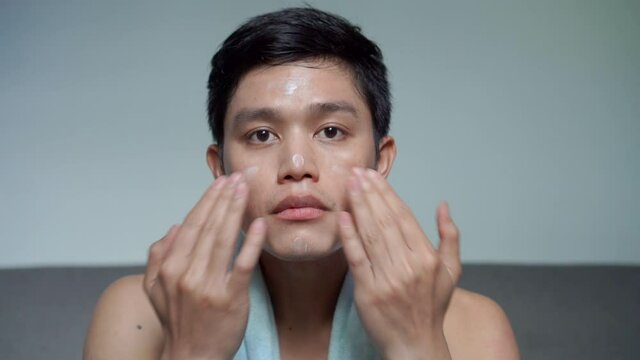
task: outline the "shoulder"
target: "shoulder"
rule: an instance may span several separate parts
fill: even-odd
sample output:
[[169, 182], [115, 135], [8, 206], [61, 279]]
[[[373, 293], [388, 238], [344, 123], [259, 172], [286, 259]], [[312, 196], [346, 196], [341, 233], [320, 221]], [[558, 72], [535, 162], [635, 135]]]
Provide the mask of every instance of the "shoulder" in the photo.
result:
[[84, 359], [136, 359], [157, 358], [162, 346], [162, 332], [160, 323], [143, 288], [143, 275], [133, 275], [121, 278], [112, 283], [102, 294], [95, 308], [85, 342]]
[[454, 291], [445, 319], [444, 332], [453, 358], [458, 359], [520, 359], [514, 334], [506, 314], [496, 302], [485, 296], [459, 288]]

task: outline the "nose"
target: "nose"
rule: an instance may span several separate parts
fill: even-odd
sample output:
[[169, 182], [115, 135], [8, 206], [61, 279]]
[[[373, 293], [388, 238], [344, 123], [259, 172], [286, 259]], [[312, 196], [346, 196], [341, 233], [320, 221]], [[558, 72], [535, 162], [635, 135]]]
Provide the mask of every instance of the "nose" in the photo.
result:
[[313, 182], [317, 182], [319, 178], [319, 174], [314, 153], [312, 147], [312, 145], [303, 140], [283, 144], [279, 158], [280, 164], [278, 178], [278, 183], [299, 182], [308, 179]]

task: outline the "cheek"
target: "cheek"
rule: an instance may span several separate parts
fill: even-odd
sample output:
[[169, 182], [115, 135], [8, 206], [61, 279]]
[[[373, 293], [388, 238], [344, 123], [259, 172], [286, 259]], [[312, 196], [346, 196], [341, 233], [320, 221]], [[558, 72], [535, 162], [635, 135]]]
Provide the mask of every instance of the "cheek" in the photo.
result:
[[333, 175], [339, 178], [348, 178], [351, 172], [350, 168], [351, 169], [353, 166], [351, 166], [343, 164], [333, 164], [330, 166], [330, 170]]
[[327, 183], [323, 187], [329, 194], [340, 210], [345, 210], [348, 205], [347, 183], [352, 174], [352, 168], [356, 166], [362, 166], [362, 164], [353, 163], [351, 159], [347, 160], [347, 159], [334, 158], [325, 168], [325, 175]]
[[225, 173], [229, 175], [235, 172], [241, 172], [250, 186], [255, 179], [260, 177], [265, 167], [260, 161], [256, 159], [252, 159], [247, 156], [240, 156], [233, 159], [225, 158]]
[[255, 165], [243, 170], [249, 190], [248, 208], [247, 213], [253, 213], [254, 209], [249, 207], [253, 206], [254, 204], [259, 203], [256, 198], [257, 195], [262, 193], [262, 189], [259, 187], [264, 183], [256, 180], [260, 178], [260, 166]]
[[323, 149], [322, 156], [324, 169], [328, 170], [333, 174], [347, 177], [352, 175], [352, 168], [357, 167], [369, 168], [375, 166], [375, 154], [370, 143], [361, 137], [354, 139], [343, 146]]
[[331, 196], [338, 205], [339, 208], [348, 211], [349, 207], [348, 194], [347, 188], [349, 178], [353, 175], [352, 170], [355, 167], [371, 167], [373, 162], [370, 155], [362, 151], [354, 151], [354, 149], [348, 149], [352, 151], [339, 152], [335, 151], [330, 154], [326, 153], [323, 169], [325, 169], [327, 183], [323, 188], [330, 192]]
[[324, 157], [324, 164], [323, 168], [327, 170], [332, 178], [333, 181], [339, 180], [345, 183], [348, 178], [352, 175], [352, 169], [355, 167], [366, 167], [367, 163], [366, 159], [363, 159], [361, 155], [353, 151], [336, 151], [331, 153], [327, 153]]
[[265, 204], [268, 203], [266, 197], [269, 192], [265, 188], [264, 181], [259, 180], [261, 177], [259, 167], [254, 170], [250, 170], [256, 172], [252, 175], [245, 175], [249, 191], [246, 208], [243, 217], [243, 223], [242, 228], [246, 231], [254, 219], [265, 214], [266, 210]]
[[268, 176], [267, 171], [268, 173], [269, 166], [265, 166], [257, 160], [239, 163], [237, 162], [229, 164], [232, 165], [226, 169], [228, 173], [235, 172], [242, 172], [249, 189], [249, 196], [244, 217], [244, 226], [245, 230], [249, 224], [253, 219], [261, 214], [263, 209], [259, 208], [260, 204], [264, 204], [265, 202], [264, 196], [269, 193], [265, 187], [266, 181], [264, 181]]
[[253, 180], [256, 176], [260, 169], [261, 168], [257, 165], [252, 165], [242, 170], [242, 172], [247, 180], [248, 181], [249, 181]]
[[255, 205], [264, 203], [263, 199], [259, 198], [267, 192], [265, 188], [265, 183], [264, 179], [266, 178], [265, 169], [267, 168], [257, 165], [252, 165], [247, 167], [242, 170], [249, 188], [249, 196], [247, 213], [251, 214], [255, 214], [256, 210]]

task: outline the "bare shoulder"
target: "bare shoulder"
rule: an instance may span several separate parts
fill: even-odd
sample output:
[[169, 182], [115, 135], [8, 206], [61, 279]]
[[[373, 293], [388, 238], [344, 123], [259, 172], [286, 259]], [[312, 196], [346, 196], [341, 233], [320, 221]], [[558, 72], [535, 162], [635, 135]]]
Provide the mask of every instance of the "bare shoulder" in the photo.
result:
[[160, 324], [149, 300], [143, 289], [143, 275], [133, 275], [121, 278], [112, 283], [102, 294], [96, 306], [88, 331], [85, 343], [84, 354], [84, 360], [115, 359], [157, 359], [161, 350], [162, 342], [162, 332]]
[[453, 359], [494, 359], [498, 360], [505, 359], [519, 359], [519, 354], [514, 334], [506, 314], [496, 302], [485, 296], [458, 287], [454, 292], [445, 318], [444, 331]]

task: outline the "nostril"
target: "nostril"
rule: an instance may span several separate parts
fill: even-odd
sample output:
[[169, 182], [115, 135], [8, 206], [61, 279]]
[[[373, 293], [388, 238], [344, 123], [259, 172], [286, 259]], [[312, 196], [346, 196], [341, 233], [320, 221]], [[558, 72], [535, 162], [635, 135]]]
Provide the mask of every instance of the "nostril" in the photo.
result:
[[312, 174], [306, 173], [300, 176], [295, 176], [290, 174], [285, 176], [283, 179], [283, 180], [288, 181], [286, 180], [296, 181], [296, 180], [298, 181], [305, 178], [311, 179], [313, 180], [314, 178]]

